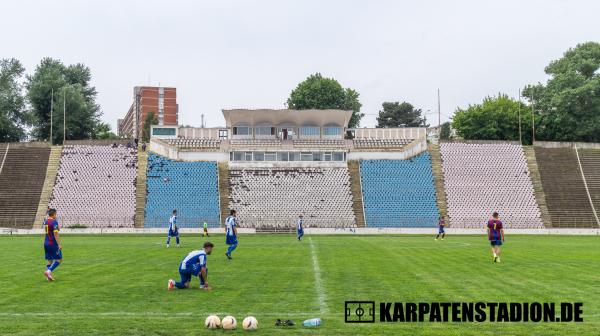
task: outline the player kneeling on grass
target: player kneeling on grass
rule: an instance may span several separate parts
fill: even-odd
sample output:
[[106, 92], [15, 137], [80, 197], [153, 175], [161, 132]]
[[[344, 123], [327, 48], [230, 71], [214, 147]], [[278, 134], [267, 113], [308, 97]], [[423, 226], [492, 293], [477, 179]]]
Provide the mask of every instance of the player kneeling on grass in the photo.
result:
[[488, 239], [490, 242], [493, 255], [493, 262], [500, 262], [500, 254], [501, 250], [500, 247], [504, 241], [504, 236], [503, 223], [499, 220], [499, 216], [498, 212], [494, 212], [491, 219], [487, 222]]
[[56, 220], [57, 213], [55, 209], [49, 209], [47, 213], [48, 217], [44, 220], [45, 238], [44, 246], [45, 252], [45, 258], [47, 262], [46, 270], [44, 274], [48, 281], [53, 281], [52, 271], [53, 271], [59, 266], [62, 261], [62, 248], [59, 236], [59, 227], [57, 219]]
[[175, 288], [181, 289], [185, 289], [189, 288], [190, 283], [192, 276], [198, 276], [200, 281], [200, 289], [212, 290], [208, 285], [207, 278], [207, 255], [210, 255], [214, 246], [211, 242], [205, 242], [202, 250], [191, 251], [181, 262], [179, 269], [181, 280], [180, 282], [176, 282], [172, 279], [168, 280], [168, 290], [171, 290]]

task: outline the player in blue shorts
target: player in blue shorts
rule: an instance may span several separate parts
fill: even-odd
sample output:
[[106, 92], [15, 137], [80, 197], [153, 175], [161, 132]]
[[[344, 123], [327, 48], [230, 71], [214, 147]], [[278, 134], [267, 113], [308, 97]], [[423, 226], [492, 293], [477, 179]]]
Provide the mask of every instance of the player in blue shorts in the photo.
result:
[[62, 248], [59, 233], [60, 230], [58, 222], [56, 218], [57, 214], [56, 209], [49, 209], [47, 212], [47, 218], [45, 219], [43, 224], [45, 232], [45, 240], [44, 244], [45, 254], [45, 258], [47, 262], [46, 269], [44, 274], [48, 281], [53, 281], [54, 279], [52, 272], [59, 266], [62, 261]]
[[225, 253], [226, 257], [230, 260], [232, 259], [231, 253], [236, 249], [238, 244], [237, 235], [237, 229], [238, 221], [236, 215], [236, 210], [231, 209], [230, 212], [230, 216], [227, 217], [225, 222], [226, 230], [226, 244], [229, 245], [227, 252]]
[[490, 242], [493, 255], [493, 262], [500, 262], [500, 254], [501, 250], [500, 247], [503, 243], [505, 239], [504, 236], [503, 223], [499, 220], [499, 216], [498, 212], [494, 212], [491, 219], [488, 221], [487, 225], [488, 239]]
[[208, 272], [207, 265], [207, 256], [210, 255], [214, 246], [211, 242], [204, 242], [203, 249], [190, 252], [180, 263], [179, 270], [181, 281], [176, 283], [173, 279], [168, 279], [168, 290], [173, 290], [174, 288], [183, 289], [189, 288], [190, 283], [192, 276], [198, 276], [200, 281], [200, 289], [211, 290], [207, 281]]
[[445, 220], [443, 216], [440, 216], [439, 219], [438, 224], [439, 230], [437, 235], [435, 239], [437, 241], [441, 234], [441, 240], [444, 240], [445, 234], [445, 227], [446, 225]]
[[297, 222], [297, 237], [298, 241], [301, 241], [301, 239], [304, 234], [303, 225], [304, 227], [304, 222], [303, 215], [299, 215], [299, 218]]
[[168, 236], [166, 244], [166, 247], [169, 248], [170, 244], [171, 237], [175, 237], [176, 241], [177, 247], [180, 247], [180, 242], [177, 223], [177, 210], [173, 210], [172, 215], [169, 220], [169, 229]]

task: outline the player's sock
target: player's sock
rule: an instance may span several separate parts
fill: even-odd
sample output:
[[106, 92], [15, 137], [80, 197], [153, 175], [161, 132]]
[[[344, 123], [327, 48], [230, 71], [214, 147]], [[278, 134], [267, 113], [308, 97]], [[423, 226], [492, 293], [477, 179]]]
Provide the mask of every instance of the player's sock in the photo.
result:
[[180, 241], [179, 236], [176, 236], [176, 242], [178, 246], [180, 243]]
[[49, 270], [52, 264], [47, 264], [46, 267], [47, 270]]
[[238, 244], [232, 244], [234, 245], [230, 245], [228, 249], [226, 255], [227, 253], [230, 257], [231, 255], [231, 253], [236, 249], [237, 245]]
[[60, 262], [58, 261], [54, 261], [50, 267], [47, 269], [52, 272], [54, 270], [60, 265]]
[[167, 248], [168, 246], [169, 248], [170, 242], [171, 237], [169, 235], [166, 242]]

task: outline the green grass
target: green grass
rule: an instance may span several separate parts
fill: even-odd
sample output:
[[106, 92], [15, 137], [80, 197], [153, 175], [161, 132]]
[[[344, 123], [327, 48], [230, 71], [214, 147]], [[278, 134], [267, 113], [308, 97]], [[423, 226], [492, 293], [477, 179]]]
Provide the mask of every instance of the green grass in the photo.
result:
[[[48, 284], [43, 276], [43, 238], [39, 236], [0, 236], [0, 249], [4, 251], [0, 271], [0, 334], [23, 335], [74, 335], [89, 334], [112, 335], [203, 335], [246, 334], [241, 328], [242, 317], [252, 314], [258, 318], [260, 327], [256, 335], [368, 335], [600, 335], [600, 239], [596, 237], [560, 236], [508, 236], [501, 264], [492, 264], [488, 244], [484, 237], [468, 236], [449, 236], [444, 242], [435, 242], [431, 236], [312, 236], [299, 243], [290, 235], [246, 235], [240, 237], [240, 245], [231, 263], [225, 260], [224, 236], [210, 237], [217, 245], [208, 262], [210, 284], [215, 290], [207, 293], [198, 289], [166, 291], [166, 280], [178, 276], [177, 268], [181, 259], [191, 250], [199, 247], [204, 239], [197, 236], [182, 236], [183, 248], [165, 249], [163, 236], [106, 235], [102, 236], [63, 236], [64, 262], [55, 272], [57, 281]], [[344, 300], [401, 301], [405, 302], [452, 301], [486, 301], [545, 302], [584, 301], [584, 323], [380, 323], [361, 325], [344, 323]], [[232, 314], [238, 319], [239, 330], [231, 332], [205, 330], [203, 320], [209, 313]], [[272, 325], [277, 317], [300, 322], [306, 318], [321, 317], [324, 323], [319, 329], [278, 329]], [[314, 273], [311, 240], [320, 270], [323, 306], [321, 306]]]

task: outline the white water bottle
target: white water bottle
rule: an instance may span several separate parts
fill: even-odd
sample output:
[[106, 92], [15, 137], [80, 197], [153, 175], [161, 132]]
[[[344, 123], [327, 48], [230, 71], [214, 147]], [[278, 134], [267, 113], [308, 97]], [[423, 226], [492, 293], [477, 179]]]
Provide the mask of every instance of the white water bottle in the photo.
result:
[[316, 327], [321, 325], [321, 319], [319, 318], [312, 318], [314, 319], [309, 319], [304, 321], [303, 324], [304, 327]]

